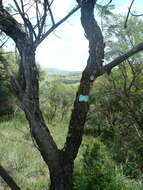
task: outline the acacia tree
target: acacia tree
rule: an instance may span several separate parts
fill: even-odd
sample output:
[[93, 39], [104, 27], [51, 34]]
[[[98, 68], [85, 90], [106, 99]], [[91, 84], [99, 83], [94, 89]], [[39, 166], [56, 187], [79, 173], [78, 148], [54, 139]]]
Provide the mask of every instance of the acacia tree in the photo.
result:
[[[0, 30], [13, 39], [19, 52], [20, 59], [19, 64], [19, 69], [17, 78], [11, 71], [9, 65], [6, 59], [0, 55], [0, 62], [3, 63], [11, 81], [11, 85], [21, 104], [21, 107], [25, 113], [26, 117], [28, 121], [31, 134], [35, 140], [35, 141], [43, 159], [49, 168], [51, 182], [50, 189], [53, 190], [70, 190], [72, 187], [72, 174], [74, 165], [74, 161], [77, 155], [82, 139], [87, 113], [89, 109], [89, 94], [95, 79], [106, 72], [108, 72], [113, 68], [132, 55], [142, 50], [143, 48], [143, 43], [141, 43], [113, 61], [103, 66], [104, 52], [104, 45], [102, 33], [94, 17], [94, 7], [97, 1], [95, 0], [77, 0], [78, 5], [73, 9], [64, 18], [57, 22], [56, 23], [52, 11], [52, 6], [54, 1], [42, 0], [44, 1], [32, 0], [33, 4], [28, 7], [35, 7], [36, 16], [34, 22], [36, 19], [36, 24], [33, 24], [28, 15], [26, 1], [20, 0], [21, 1], [14, 0], [15, 8], [14, 8], [20, 15], [24, 24], [20, 24], [10, 12], [6, 9], [4, 3], [0, 0]], [[63, 148], [59, 150], [51, 135], [49, 130], [44, 120], [39, 104], [39, 86], [38, 84], [39, 78], [35, 60], [35, 51], [39, 44], [52, 32], [79, 8], [81, 8], [81, 22], [85, 32], [86, 37], [89, 42], [89, 56], [85, 70], [83, 71], [79, 87], [76, 95], [69, 125], [69, 128], [65, 144]], [[51, 20], [51, 24], [50, 28], [46, 29], [48, 15]], [[10, 182], [9, 185], [12, 189], [21, 189], [18, 187], [12, 186]], [[0, 171], [1, 178], [3, 176]]]

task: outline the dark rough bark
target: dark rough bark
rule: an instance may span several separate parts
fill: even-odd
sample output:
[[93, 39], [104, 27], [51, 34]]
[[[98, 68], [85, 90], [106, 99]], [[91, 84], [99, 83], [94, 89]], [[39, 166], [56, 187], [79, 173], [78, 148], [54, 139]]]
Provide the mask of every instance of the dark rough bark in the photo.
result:
[[34, 48], [30, 47], [33, 45], [29, 44], [24, 44], [21, 48], [21, 43], [19, 49], [19, 50], [21, 58], [20, 67], [20, 74], [19, 78], [22, 80], [20, 81], [22, 88], [22, 95], [19, 96], [22, 108], [24, 111], [26, 115], [27, 120], [29, 121], [31, 133], [35, 140], [38, 146], [42, 156], [44, 160], [49, 167], [49, 169], [53, 172], [57, 171], [60, 167], [59, 162], [59, 152], [57, 147], [46, 125], [39, 107], [39, 95], [38, 78], [38, 74], [35, 61], [35, 55]]
[[50, 177], [51, 181], [50, 190], [71, 190], [72, 188], [72, 179], [73, 167], [73, 163], [69, 164], [64, 163], [66, 164], [62, 165], [62, 171], [61, 169], [60, 175], [57, 175], [50, 173]]
[[81, 6], [81, 22], [83, 27], [85, 31], [86, 36], [89, 41], [89, 56], [88, 60], [87, 65], [82, 75], [79, 88], [77, 94], [76, 99], [74, 103], [74, 108], [72, 112], [67, 139], [63, 150], [65, 156], [64, 156], [67, 160], [68, 161], [74, 160], [77, 155], [79, 147], [81, 143], [84, 130], [84, 126], [86, 119], [87, 113], [89, 109], [89, 102], [83, 102], [79, 101], [80, 94], [88, 97], [93, 83], [97, 75], [100, 71], [102, 67], [102, 64], [104, 56], [104, 48], [103, 37], [100, 29], [97, 23], [94, 18], [94, 6], [96, 1], [94, 0], [89, 0], [87, 1], [82, 1]]
[[12, 190], [20, 190], [20, 188], [16, 183], [14, 180], [2, 166], [0, 164], [0, 175], [3, 179], [9, 186]]
[[[30, 130], [32, 135], [35, 139], [36, 142], [38, 146], [38, 148], [44, 160], [48, 166], [51, 173], [59, 173], [56, 171], [61, 171], [61, 169], [59, 157], [59, 151], [46, 125], [39, 107], [39, 90], [38, 79], [39, 81], [38, 74], [35, 59], [35, 47], [33, 42], [31, 38], [29, 38], [27, 34], [22, 31], [21, 32], [21, 27], [14, 18], [1, 7], [0, 8], [0, 29], [4, 32], [14, 40], [19, 51], [20, 57], [21, 59], [19, 65], [19, 74], [18, 79], [17, 81], [11, 80], [11, 83], [16, 94], [21, 103], [21, 106], [25, 113], [26, 117], [29, 122]], [[14, 85], [14, 84], [18, 84], [19, 85]]]
[[23, 40], [25, 38], [26, 34], [26, 33], [22, 31], [22, 26], [7, 12], [0, 4], [0, 30], [4, 32], [9, 36], [16, 42], [21, 39]]

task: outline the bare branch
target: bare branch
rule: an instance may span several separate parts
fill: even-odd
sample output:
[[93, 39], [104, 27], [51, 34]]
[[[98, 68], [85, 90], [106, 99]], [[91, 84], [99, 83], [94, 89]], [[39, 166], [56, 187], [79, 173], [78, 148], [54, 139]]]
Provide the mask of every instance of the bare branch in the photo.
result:
[[51, 20], [53, 25], [55, 25], [54, 17], [50, 7], [49, 1], [48, 0], [44, 0], [47, 1], [49, 13], [50, 13]]
[[143, 16], [143, 14], [135, 14], [130, 11], [130, 14], [133, 16], [139, 16], [137, 17], [142, 16]]
[[38, 2], [36, 0], [36, 15], [37, 23], [35, 27], [35, 29], [37, 25], [38, 26], [39, 34], [40, 32], [40, 25], [39, 12]]
[[112, 0], [111, 0], [107, 3], [106, 7], [108, 7], [112, 2]]
[[31, 39], [33, 38], [33, 34], [36, 39], [36, 34], [32, 25], [30, 21], [30, 19], [26, 18], [25, 15], [27, 15], [25, 11], [24, 12], [24, 8], [23, 1], [21, 0], [21, 4], [22, 8], [20, 10], [19, 4], [18, 6], [17, 0], [14, 0], [14, 2], [16, 6], [18, 11], [24, 22], [25, 28], [26, 30], [26, 26], [28, 28]]
[[[39, 17], [37, 12], [36, 15], [37, 13], [37, 19], [38, 21], [37, 26], [38, 24], [39, 33], [37, 39], [40, 39], [41, 34], [42, 34], [46, 19], [47, 15], [47, 7], [48, 5], [46, 0], [44, 0], [43, 8], [44, 12], [44, 13], [41, 19], [38, 18]], [[38, 9], [38, 5], [36, 2], [36, 11], [40, 12], [39, 11]]]
[[129, 16], [132, 6], [134, 2], [134, 0], [132, 0], [131, 4], [130, 4], [126, 18], [124, 26], [125, 29], [127, 26], [127, 24]]
[[103, 67], [101, 71], [98, 76], [101, 76], [99, 75], [106, 73], [104, 72], [108, 72], [112, 70], [112, 68], [113, 68], [129, 58], [130, 57], [139, 52], [143, 50], [143, 42], [134, 47], [126, 53], [116, 58], [112, 61]]
[[35, 43], [36, 48], [48, 35], [54, 31], [57, 27], [63, 23], [65, 22], [63, 21], [65, 21], [72, 15], [80, 8], [80, 5], [77, 6], [70, 11], [66, 16], [54, 25], [44, 34], [43, 34], [41, 38], [36, 40]]
[[1, 48], [5, 45], [9, 38], [8, 38], [0, 45], [0, 49]]

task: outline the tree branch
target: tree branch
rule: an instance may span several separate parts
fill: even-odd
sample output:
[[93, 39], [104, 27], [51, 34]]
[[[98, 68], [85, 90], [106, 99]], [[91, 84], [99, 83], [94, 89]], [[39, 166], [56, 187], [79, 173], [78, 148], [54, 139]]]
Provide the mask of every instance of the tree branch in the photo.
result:
[[69, 129], [65, 145], [63, 149], [64, 157], [67, 161], [71, 161], [75, 159], [79, 147], [81, 142], [85, 123], [88, 110], [89, 110], [88, 103], [88, 99], [84, 101], [80, 100], [80, 95], [85, 98], [88, 98], [91, 88], [94, 81], [98, 76], [102, 75], [110, 70], [114, 67], [118, 65], [122, 62], [126, 60], [131, 56], [140, 51], [143, 50], [143, 43], [141, 43], [136, 46], [130, 50], [126, 53], [118, 57], [107, 65], [103, 66], [102, 65], [104, 54], [104, 48], [103, 37], [101, 31], [94, 18], [94, 5], [96, 2], [96, 0], [88, 0], [86, 1], [82, 1], [81, 10], [81, 19], [82, 25], [85, 31], [86, 36], [89, 41], [89, 57], [86, 68], [83, 72], [76, 98], [74, 103], [74, 107], [72, 113], [70, 122], [69, 127]]
[[7, 35], [11, 37], [15, 42], [17, 45], [17, 41], [21, 39], [23, 39], [21, 40], [25, 39], [26, 35], [26, 33], [22, 31], [22, 27], [21, 24], [18, 23], [7, 11], [0, 6], [0, 30], [1, 30]]
[[36, 9], [37, 23], [38, 29], [39, 31], [37, 39], [40, 39], [40, 37], [42, 34], [44, 27], [47, 15], [47, 8], [48, 4], [47, 0], [44, 0], [43, 7], [44, 12], [42, 17], [40, 19], [39, 16], [39, 10], [37, 1], [36, 3]]
[[2, 166], [0, 164], [0, 175], [2, 178], [12, 190], [20, 190], [20, 188], [16, 183], [14, 180]]
[[36, 40], [35, 43], [35, 47], [37, 47], [48, 35], [54, 31], [57, 27], [63, 23], [72, 15], [80, 8], [80, 5], [77, 6], [70, 11], [65, 17], [53, 25], [46, 33], [41, 36], [41, 38]]
[[52, 11], [48, 0], [46, 0], [46, 1], [48, 5], [48, 9], [50, 14], [51, 20], [53, 25], [55, 25], [54, 17]]
[[20, 15], [23, 20], [25, 27], [25, 31], [27, 26], [28, 32], [29, 30], [29, 34], [32, 40], [33, 38], [33, 34], [36, 39], [36, 34], [32, 25], [30, 21], [30, 20], [25, 17], [26, 16], [26, 12], [24, 10], [23, 0], [21, 0], [21, 4], [22, 10], [20, 8], [17, 2], [17, 0], [14, 0], [15, 5]]
[[118, 65], [129, 58], [130, 57], [139, 52], [143, 50], [143, 42], [134, 47], [126, 53], [116, 58], [112, 61], [103, 67], [101, 71], [98, 75], [99, 76], [105, 73], [106, 72], [108, 72], [112, 70], [112, 68], [116, 67]]
[[138, 16], [136, 17], [143, 16], [143, 13], [139, 14], [135, 14], [131, 12], [129, 13], [133, 16]]
[[5, 45], [9, 38], [8, 38], [0, 45], [0, 49], [1, 48]]
[[125, 22], [124, 27], [125, 29], [127, 26], [127, 24], [129, 16], [132, 6], [134, 2], [134, 0], [132, 0], [132, 1], [128, 10], [128, 11]]
[[0, 0], [0, 6], [4, 5], [3, 4], [3, 0]]
[[83, 72], [76, 98], [74, 103], [74, 107], [72, 113], [70, 122], [69, 127], [68, 135], [67, 136], [65, 145], [63, 150], [64, 154], [64, 158], [68, 160], [65, 161], [73, 161], [75, 158], [77, 154], [79, 147], [81, 143], [84, 130], [84, 126], [86, 119], [87, 113], [89, 109], [89, 99], [88, 101], [90, 91], [95, 78], [95, 74], [100, 71], [101, 67], [102, 69], [102, 65], [104, 54], [104, 46], [102, 33], [99, 26], [94, 18], [94, 6], [96, 2], [96, 0], [88, 0], [86, 1], [82, 1], [81, 4], [81, 22], [83, 27], [85, 31], [86, 38], [88, 39], [89, 43], [89, 56], [86, 68]]

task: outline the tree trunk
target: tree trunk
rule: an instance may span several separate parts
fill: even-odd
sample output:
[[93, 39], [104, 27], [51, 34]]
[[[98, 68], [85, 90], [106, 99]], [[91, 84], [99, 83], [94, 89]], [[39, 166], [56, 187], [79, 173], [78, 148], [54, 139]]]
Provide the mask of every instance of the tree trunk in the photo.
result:
[[29, 124], [32, 137], [34, 138], [38, 148], [43, 158], [49, 169], [50, 173], [50, 179], [51, 181], [50, 190], [71, 190], [72, 188], [72, 181], [73, 165], [73, 160], [66, 159], [63, 154], [63, 151], [58, 150], [58, 149], [47, 127], [41, 112], [40, 110], [39, 101], [39, 95], [37, 70], [35, 60], [35, 55], [34, 50], [30, 44], [29, 45], [25, 45], [20, 52], [21, 54], [21, 60], [19, 76], [22, 89], [25, 92], [20, 97], [22, 108], [24, 111]]
[[62, 169], [59, 173], [58, 170], [56, 174], [50, 173], [50, 178], [51, 182], [50, 186], [50, 190], [71, 190], [72, 188], [72, 180], [73, 168], [73, 164], [70, 164], [66, 165], [62, 167], [61, 167]]
[[60, 176], [56, 177], [50, 177], [51, 182], [50, 189], [51, 190], [71, 190], [72, 188], [72, 179], [71, 175], [72, 176], [70, 172], [69, 175], [69, 176], [65, 176], [64, 174]]

